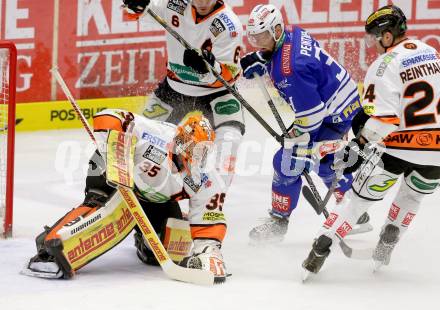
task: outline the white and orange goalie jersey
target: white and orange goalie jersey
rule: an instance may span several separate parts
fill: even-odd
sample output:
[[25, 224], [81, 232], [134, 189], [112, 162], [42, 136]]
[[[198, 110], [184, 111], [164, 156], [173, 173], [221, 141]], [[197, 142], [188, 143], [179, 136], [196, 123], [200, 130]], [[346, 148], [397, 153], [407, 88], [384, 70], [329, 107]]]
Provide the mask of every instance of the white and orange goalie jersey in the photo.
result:
[[440, 55], [434, 48], [418, 40], [404, 40], [376, 59], [369, 68], [364, 83], [365, 90], [363, 105], [371, 108], [373, 118], [387, 124], [394, 124], [398, 128], [385, 138], [386, 152], [391, 155], [416, 164], [440, 166]]
[[[213, 12], [202, 18], [197, 17], [195, 9], [191, 6], [191, 2], [186, 0], [151, 0], [149, 8], [161, 17], [194, 48], [211, 50], [216, 59], [215, 69], [232, 85], [238, 77], [241, 69], [238, 63], [241, 49], [243, 28], [241, 22], [232, 10], [230, 6], [219, 0], [216, 5]], [[204, 96], [225, 89], [212, 73], [200, 74], [183, 64], [183, 58], [185, 47], [167, 32], [166, 36], [168, 56], [167, 75], [170, 86], [179, 93], [190, 96]]]
[[[176, 126], [172, 124], [148, 119], [134, 114], [134, 121], [133, 134], [136, 138], [134, 153], [134, 169], [133, 173], [134, 183], [134, 192], [139, 199], [157, 203], [164, 203], [168, 201], [178, 201], [184, 199], [189, 199], [189, 218], [192, 238], [214, 239], [222, 242], [226, 232], [226, 222], [222, 207], [225, 196], [225, 188], [221, 188], [223, 183], [218, 181], [220, 177], [212, 164], [207, 164], [198, 178], [192, 177], [186, 169], [180, 169], [174, 161], [172, 154], [173, 140], [176, 134]], [[111, 110], [107, 109], [97, 114], [94, 118], [94, 125], [95, 135], [99, 143], [107, 143], [108, 129], [122, 131], [124, 119], [128, 112], [120, 110]]]

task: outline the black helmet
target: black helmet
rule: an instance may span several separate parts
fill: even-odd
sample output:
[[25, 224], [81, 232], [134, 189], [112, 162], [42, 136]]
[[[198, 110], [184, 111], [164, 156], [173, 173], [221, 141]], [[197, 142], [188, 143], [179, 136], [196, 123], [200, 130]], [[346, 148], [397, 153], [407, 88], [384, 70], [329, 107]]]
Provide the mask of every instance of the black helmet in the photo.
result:
[[390, 31], [394, 37], [397, 37], [404, 34], [407, 29], [406, 18], [402, 10], [398, 7], [394, 5], [388, 5], [379, 9], [370, 15], [367, 19], [365, 26], [365, 31], [369, 34], [371, 34], [377, 37], [381, 37], [384, 31]]

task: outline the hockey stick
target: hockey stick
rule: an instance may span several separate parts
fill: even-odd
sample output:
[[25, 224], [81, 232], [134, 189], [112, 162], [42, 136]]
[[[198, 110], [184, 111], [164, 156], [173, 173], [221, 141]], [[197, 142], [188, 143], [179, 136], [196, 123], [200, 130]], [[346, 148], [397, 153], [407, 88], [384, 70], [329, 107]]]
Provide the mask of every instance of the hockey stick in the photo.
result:
[[[245, 99], [237, 92], [235, 88], [230, 85], [215, 69], [215, 68], [205, 60], [206, 64], [214, 76], [224, 85], [227, 90], [235, 96], [235, 97], [248, 111], [278, 142], [283, 143], [283, 137], [276, 133], [258, 113], [255, 109], [254, 110]], [[166, 21], [150, 9], [146, 9], [147, 13], [151, 15], [159, 24], [163, 26], [166, 31], [170, 34], [178, 41], [187, 49], [197, 50], [193, 47], [181, 36], [173, 29], [168, 25]], [[305, 177], [315, 198], [319, 198], [319, 201], [322, 201], [319, 193], [312, 179], [308, 173], [304, 172]], [[347, 249], [352, 249], [347, 246], [346, 245]]]
[[[343, 167], [342, 165], [337, 169], [335, 177], [323, 201], [313, 181], [307, 171], [304, 171], [303, 174], [307, 181], [310, 187], [304, 186], [302, 191], [307, 201], [311, 202], [311, 205], [319, 216], [322, 212], [327, 219], [329, 215], [329, 213], [326, 206], [337, 184], [343, 173]], [[339, 245], [345, 256], [354, 259], [370, 259], [372, 255], [371, 249], [354, 249], [347, 245], [343, 239], [337, 235], [340, 241]], [[255, 74], [256, 80], [264, 94], [265, 98], [273, 113], [276, 120], [286, 136], [288, 136], [287, 130], [282, 120], [280, 115], [273, 102], [262, 78]], [[364, 159], [366, 158], [366, 154], [359, 150], [362, 154]]]
[[[117, 189], [128, 207], [129, 210], [143, 234], [145, 240], [147, 241], [162, 269], [169, 278], [180, 281], [203, 285], [210, 285], [214, 284], [214, 275], [212, 272], [198, 269], [185, 268], [177, 265], [173, 262], [156, 233], [151, 223], [142, 208], [137, 198], [130, 187], [126, 187], [117, 185]], [[98, 154], [100, 151], [100, 147], [87, 121], [64, 81], [57, 68], [51, 70], [55, 77], [79, 118], [84, 128], [87, 132], [89, 136], [96, 146]]]
[[[224, 86], [248, 111], [266, 130], [271, 136], [281, 143], [283, 138], [279, 134], [273, 130], [270, 126], [258, 113], [241, 95], [241, 94], [222, 77], [220, 73], [218, 73], [214, 67], [205, 60], [204, 60], [211, 72]], [[182, 36], [169, 26], [165, 20], [150, 9], [146, 9], [147, 13], [151, 15], [161, 26], [187, 49], [196, 50], [199, 54], [200, 52], [189, 44]]]
[[[278, 142], [283, 143], [283, 137], [276, 133], [249, 103], [238, 93], [236, 89], [229, 84], [216, 70], [214, 67], [205, 60], [206, 64], [212, 73], [225, 87], [229, 92], [233, 94], [236, 98], [248, 111]], [[166, 21], [150, 9], [147, 9], [147, 13], [151, 15], [157, 22], [187, 49], [195, 50], [186, 40], [173, 29], [170, 27]], [[280, 127], [283, 131], [283, 132], [287, 137], [287, 130], [278, 112], [275, 107], [271, 98], [267, 92], [268, 96], [268, 102], [271, 109]], [[304, 175], [314, 195], [320, 195], [312, 179], [305, 170]], [[264, 90], [268, 91], [264, 86]]]
[[[264, 96], [266, 101], [270, 108], [278, 124], [283, 132], [284, 136], [289, 137], [287, 129], [268, 91], [264, 81], [261, 76], [260, 76], [255, 73], [254, 76]], [[308, 172], [304, 170], [303, 174], [309, 186], [310, 187], [306, 187], [308, 192], [311, 192], [315, 198], [315, 201], [321, 200], [321, 197], [311, 177]], [[321, 213], [319, 208], [315, 208], [317, 205], [312, 204], [310, 205], [314, 208], [318, 215]], [[326, 196], [331, 195], [330, 189]]]

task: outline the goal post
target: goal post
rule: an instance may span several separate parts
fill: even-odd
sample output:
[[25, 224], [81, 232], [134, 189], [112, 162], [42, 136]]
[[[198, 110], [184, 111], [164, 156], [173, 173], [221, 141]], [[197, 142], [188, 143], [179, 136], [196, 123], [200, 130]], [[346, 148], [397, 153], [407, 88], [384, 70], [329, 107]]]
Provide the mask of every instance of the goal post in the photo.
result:
[[14, 162], [15, 128], [16, 117], [15, 114], [15, 106], [17, 59], [17, 52], [14, 43], [7, 41], [0, 41], [0, 136], [0, 235], [6, 238], [12, 236], [13, 206]]

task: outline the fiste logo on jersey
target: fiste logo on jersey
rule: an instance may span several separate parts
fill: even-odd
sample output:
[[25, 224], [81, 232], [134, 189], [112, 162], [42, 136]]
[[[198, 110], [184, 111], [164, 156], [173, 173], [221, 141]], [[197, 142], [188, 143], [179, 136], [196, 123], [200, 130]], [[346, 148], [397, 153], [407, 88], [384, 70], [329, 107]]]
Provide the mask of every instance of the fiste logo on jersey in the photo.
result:
[[156, 145], [162, 148], [166, 148], [166, 141], [156, 136], [150, 134], [146, 132], [143, 132], [142, 137], [143, 140], [145, 140], [154, 145]]
[[223, 13], [222, 13], [217, 17], [222, 21], [223, 21], [227, 28], [228, 28], [231, 37], [236, 37], [238, 34], [236, 30], [236, 28], [234, 24], [227, 14]]

